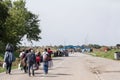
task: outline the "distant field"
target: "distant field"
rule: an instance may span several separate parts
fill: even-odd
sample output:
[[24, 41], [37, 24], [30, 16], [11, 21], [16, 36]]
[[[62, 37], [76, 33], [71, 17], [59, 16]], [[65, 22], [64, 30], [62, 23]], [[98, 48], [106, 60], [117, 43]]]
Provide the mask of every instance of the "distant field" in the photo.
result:
[[102, 51], [97, 50], [99, 51], [94, 51], [93, 53], [89, 53], [94, 56], [106, 58], [110, 59], [114, 59], [114, 53], [116, 52], [120, 52], [120, 49], [112, 49], [106, 52]]

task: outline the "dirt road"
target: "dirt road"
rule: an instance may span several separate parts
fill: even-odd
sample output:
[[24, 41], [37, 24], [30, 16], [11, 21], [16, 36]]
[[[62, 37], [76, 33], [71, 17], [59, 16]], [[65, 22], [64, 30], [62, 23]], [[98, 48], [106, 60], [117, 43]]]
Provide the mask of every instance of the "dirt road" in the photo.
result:
[[76, 53], [72, 54], [68, 57], [58, 57], [53, 59], [54, 65], [54, 67], [49, 70], [49, 74], [48, 75], [44, 75], [42, 68], [42, 65], [39, 70], [35, 71], [35, 76], [33, 77], [29, 77], [27, 73], [26, 75], [23, 71], [19, 70], [12, 70], [12, 71], [11, 75], [10, 75], [3, 73], [0, 74], [0, 80], [120, 80], [120, 63], [117, 61], [110, 60], [101, 58], [95, 57], [88, 55], [80, 53]]

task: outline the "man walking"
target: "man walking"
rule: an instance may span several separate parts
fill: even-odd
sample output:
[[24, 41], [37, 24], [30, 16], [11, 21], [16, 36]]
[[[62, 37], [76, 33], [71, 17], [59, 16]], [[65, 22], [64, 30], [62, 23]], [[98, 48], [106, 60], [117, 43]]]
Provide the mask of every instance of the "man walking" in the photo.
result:
[[48, 62], [48, 66], [50, 69], [53, 65], [52, 56], [53, 52], [49, 47], [47, 52], [48, 52], [49, 59]]
[[43, 57], [43, 65], [44, 73], [47, 74], [48, 74], [48, 53], [46, 48], [45, 47], [43, 54], [42, 53]]
[[[36, 62], [36, 59], [34, 51], [31, 49], [29, 49], [29, 51], [26, 57], [28, 68], [28, 72], [29, 76], [34, 76], [34, 71], [33, 67]], [[31, 75], [31, 71], [32, 69], [32, 73]]]
[[9, 74], [11, 73], [12, 62], [15, 61], [15, 57], [13, 53], [13, 48], [12, 44], [7, 44], [6, 49], [6, 51], [4, 57], [4, 61], [6, 64], [6, 74], [10, 73]]

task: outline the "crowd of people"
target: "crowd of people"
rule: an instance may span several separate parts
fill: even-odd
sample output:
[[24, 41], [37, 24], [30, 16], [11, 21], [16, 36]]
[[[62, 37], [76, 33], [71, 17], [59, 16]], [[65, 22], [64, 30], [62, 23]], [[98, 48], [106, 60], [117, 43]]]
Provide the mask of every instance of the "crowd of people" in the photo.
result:
[[[43, 65], [43, 70], [45, 75], [48, 74], [48, 68], [51, 68], [53, 65], [52, 57], [50, 56], [54, 53], [53, 52], [50, 48], [45, 48], [43, 52], [41, 53], [38, 51], [35, 52], [35, 49], [34, 51], [31, 47], [30, 49], [24, 50], [21, 51], [19, 56], [20, 60], [19, 65], [18, 63], [18, 67], [20, 70], [24, 70], [24, 73], [28, 73], [29, 76], [34, 76], [35, 74], [35, 70], [38, 70], [41, 65], [42, 62]], [[6, 74], [11, 74], [11, 70], [12, 62], [15, 61], [15, 58], [13, 49], [6, 49], [6, 51], [4, 57], [4, 63], [6, 64], [5, 69], [6, 67]]]

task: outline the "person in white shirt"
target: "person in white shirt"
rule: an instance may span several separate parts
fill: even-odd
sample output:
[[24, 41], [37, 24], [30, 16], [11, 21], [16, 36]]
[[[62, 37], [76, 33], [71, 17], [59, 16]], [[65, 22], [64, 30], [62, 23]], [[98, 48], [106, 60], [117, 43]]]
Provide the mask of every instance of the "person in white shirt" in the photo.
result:
[[45, 74], [48, 74], [48, 53], [46, 48], [45, 47], [43, 54], [42, 52], [43, 60], [43, 69]]

